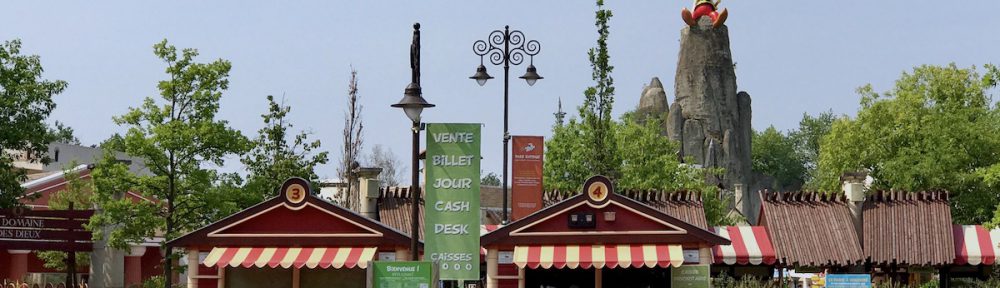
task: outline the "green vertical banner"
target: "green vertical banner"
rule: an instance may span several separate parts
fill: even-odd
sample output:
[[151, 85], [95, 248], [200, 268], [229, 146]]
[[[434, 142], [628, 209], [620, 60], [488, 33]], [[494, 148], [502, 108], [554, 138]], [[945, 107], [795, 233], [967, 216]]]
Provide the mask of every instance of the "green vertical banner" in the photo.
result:
[[480, 244], [479, 240], [480, 204], [481, 124], [429, 123], [427, 127], [427, 146], [425, 164], [426, 174], [425, 223], [425, 260], [434, 261], [439, 265], [440, 280], [478, 280], [480, 271]]

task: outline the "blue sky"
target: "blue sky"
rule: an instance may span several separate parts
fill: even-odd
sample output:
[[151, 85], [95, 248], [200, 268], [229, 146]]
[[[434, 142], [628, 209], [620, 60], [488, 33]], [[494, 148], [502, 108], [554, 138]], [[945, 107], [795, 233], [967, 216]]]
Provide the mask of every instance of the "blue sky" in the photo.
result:
[[[438, 106], [423, 113], [427, 122], [483, 122], [483, 170], [501, 171], [502, 79], [498, 78], [481, 87], [468, 78], [479, 63], [471, 44], [507, 24], [543, 45], [534, 62], [544, 79], [531, 88], [518, 78], [511, 81], [511, 134], [549, 136], [558, 97], [572, 116], [585, 88], [593, 83], [585, 52], [596, 43], [593, 1], [53, 1], [5, 2], [0, 20], [0, 40], [19, 38], [24, 42], [24, 53], [41, 55], [46, 78], [69, 81], [69, 88], [56, 98], [58, 106], [51, 118], [70, 124], [84, 144], [94, 144], [121, 130], [110, 119], [156, 93], [156, 82], [164, 78], [164, 65], [152, 53], [152, 45], [165, 38], [180, 48], [199, 48], [202, 63], [223, 57], [233, 63], [230, 88], [223, 98], [219, 116], [252, 137], [262, 124], [266, 95], [284, 96], [296, 128], [312, 131], [331, 153], [331, 163], [339, 159], [348, 78], [352, 65], [359, 73], [367, 147], [382, 143], [408, 164], [410, 148], [407, 118], [389, 105], [398, 102], [409, 79], [408, 50], [414, 21], [422, 24], [423, 97]], [[943, 65], [952, 62], [964, 67], [1000, 62], [998, 33], [1000, 1], [962, 1], [963, 5], [942, 1], [823, 1], [724, 1], [722, 6], [730, 8], [729, 27], [739, 89], [751, 93], [754, 129], [773, 125], [782, 130], [796, 128], [803, 112], [813, 114], [830, 109], [839, 114], [854, 115], [859, 104], [854, 89], [870, 82], [877, 91], [888, 90], [901, 73], [921, 64]], [[671, 104], [681, 22], [678, 12], [692, 1], [607, 1], [614, 13], [609, 43], [616, 87], [615, 115], [635, 108], [642, 86], [655, 76], [663, 81]], [[330, 178], [335, 174], [332, 163], [317, 173]], [[514, 66], [511, 76], [523, 75], [525, 66]], [[490, 66], [491, 75], [502, 76], [502, 68]], [[240, 165], [233, 161], [224, 170], [236, 170]]]

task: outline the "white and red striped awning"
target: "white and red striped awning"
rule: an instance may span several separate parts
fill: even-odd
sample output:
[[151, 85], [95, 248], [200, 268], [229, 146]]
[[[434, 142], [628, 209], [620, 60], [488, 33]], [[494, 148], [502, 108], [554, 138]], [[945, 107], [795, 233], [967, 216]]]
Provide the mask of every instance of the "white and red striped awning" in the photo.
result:
[[247, 268], [254, 267], [261, 268], [265, 267], [300, 268], [304, 267], [311, 268], [352, 268], [356, 267], [366, 268], [378, 249], [374, 247], [336, 247], [328, 248], [324, 247], [314, 248], [234, 247], [215, 247], [208, 255], [203, 262], [205, 266], [222, 268], [226, 266]]
[[714, 233], [731, 240], [731, 245], [718, 245], [713, 247], [714, 263], [732, 265], [736, 264], [745, 265], [761, 265], [759, 264], [771, 265], [775, 263], [776, 259], [775, 251], [764, 226], [721, 226], [712, 228]]
[[981, 265], [992, 265], [996, 263], [997, 256], [1000, 252], [1000, 227], [989, 232], [985, 227], [978, 225], [953, 225], [956, 257], [955, 264], [960, 265]]
[[580, 268], [587, 269], [593, 267], [600, 268], [657, 267], [680, 266], [683, 262], [683, 252], [681, 245], [649, 244], [626, 244], [622, 245], [561, 245], [515, 246], [514, 255], [514, 262], [517, 267], [535, 269], [540, 268]]

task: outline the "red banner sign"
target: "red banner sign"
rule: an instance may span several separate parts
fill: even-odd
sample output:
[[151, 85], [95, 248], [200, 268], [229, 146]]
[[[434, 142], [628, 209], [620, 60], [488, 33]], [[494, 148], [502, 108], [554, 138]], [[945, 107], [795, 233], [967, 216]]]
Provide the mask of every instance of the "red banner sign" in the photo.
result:
[[542, 175], [544, 152], [544, 138], [540, 136], [513, 136], [512, 171], [512, 209], [511, 220], [515, 221], [542, 209], [543, 178]]

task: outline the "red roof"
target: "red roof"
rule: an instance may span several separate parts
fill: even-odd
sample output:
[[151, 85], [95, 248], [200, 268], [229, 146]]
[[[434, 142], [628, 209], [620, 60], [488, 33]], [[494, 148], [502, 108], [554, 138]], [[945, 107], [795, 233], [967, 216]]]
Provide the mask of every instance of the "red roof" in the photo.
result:
[[[633, 199], [666, 214], [704, 229], [708, 228], [707, 222], [700, 193], [696, 192], [682, 191], [671, 192], [653, 191], [624, 191], [619, 193], [623, 196]], [[548, 191], [543, 194], [543, 203], [545, 207], [550, 206], [581, 193], [577, 192]]]
[[[709, 247], [718, 244], [730, 244], [728, 240], [702, 228], [678, 219], [640, 202], [615, 193], [609, 193], [605, 204], [596, 204], [585, 194], [579, 194], [507, 225], [481, 237], [481, 245], [508, 247], [518, 245], [583, 245], [600, 244], [604, 245], [639, 244], [649, 245], [654, 244], [678, 244]], [[580, 213], [593, 215], [596, 219], [593, 227], [582, 229], [571, 228], [567, 226], [572, 216]]]
[[391, 250], [397, 247], [406, 247], [410, 245], [410, 238], [406, 234], [342, 207], [308, 195], [297, 203], [292, 202], [282, 195], [268, 200], [173, 240], [168, 244], [175, 247], [191, 247], [200, 249], [222, 247], [347, 247], [361, 244]]

